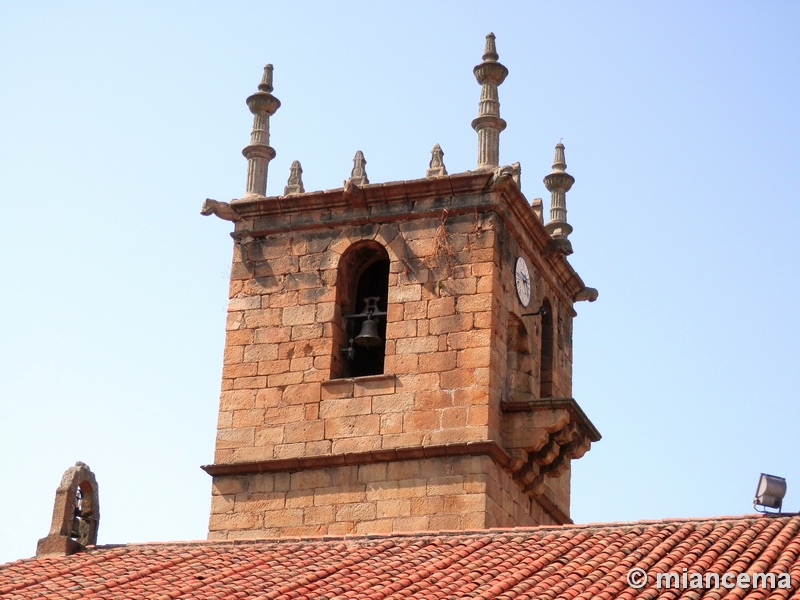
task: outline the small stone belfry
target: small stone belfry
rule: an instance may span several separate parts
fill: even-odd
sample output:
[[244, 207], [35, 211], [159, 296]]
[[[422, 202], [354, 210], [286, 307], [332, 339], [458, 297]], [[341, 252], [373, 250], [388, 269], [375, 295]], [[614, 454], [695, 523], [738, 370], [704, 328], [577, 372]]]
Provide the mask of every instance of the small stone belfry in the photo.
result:
[[601, 437], [571, 395], [573, 303], [597, 298], [568, 263], [565, 220], [551, 233], [543, 222], [541, 200], [529, 203], [519, 188], [519, 165], [499, 167], [499, 134], [506, 125], [499, 117], [497, 87], [506, 77], [490, 33], [476, 76], [482, 87], [478, 118], [473, 121], [479, 140], [477, 169], [448, 176], [437, 143], [425, 178], [391, 183], [368, 183], [363, 153], [357, 151], [351, 175], [339, 189], [305, 193], [294, 165], [284, 196], [264, 197], [266, 169], [256, 171], [263, 179], [248, 181], [247, 194], [229, 204], [207, 201], [203, 212], [234, 221], [234, 248], [215, 462], [202, 468], [213, 476], [209, 538], [239, 538], [425, 530], [461, 530], [502, 526], [569, 523], [570, 464]]
[[56, 491], [51, 527], [48, 535], [38, 541], [36, 556], [41, 557], [70, 555], [96, 543], [100, 516], [98, 487], [95, 475], [85, 463], [79, 461], [72, 467], [66, 470]]

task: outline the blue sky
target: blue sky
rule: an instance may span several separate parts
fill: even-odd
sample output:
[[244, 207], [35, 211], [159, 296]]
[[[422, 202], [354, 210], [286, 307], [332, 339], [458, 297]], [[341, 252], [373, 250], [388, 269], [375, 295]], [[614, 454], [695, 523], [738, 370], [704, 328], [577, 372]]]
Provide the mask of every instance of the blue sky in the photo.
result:
[[442, 146], [450, 173], [475, 168], [478, 86], [472, 74], [490, 30], [510, 74], [500, 89], [501, 115], [509, 124], [501, 136], [501, 163], [522, 162], [522, 189], [529, 199], [548, 196], [540, 180], [550, 169], [554, 146], [562, 137], [575, 185], [567, 197], [576, 270], [601, 293], [596, 304], [579, 304], [574, 329], [574, 396], [605, 437], [573, 466], [572, 515], [576, 523], [748, 513], [760, 471], [788, 478], [787, 511], [800, 510], [800, 466], [797, 462], [798, 284], [800, 156], [800, 8], [797, 3], [690, 2], [435, 3], [88, 3], [0, 3], [0, 267], [4, 292], [0, 296], [0, 512], [6, 515], [0, 562], [30, 556], [49, 527], [54, 492], [63, 471], [78, 459], [88, 463], [99, 477], [101, 504], [100, 543], [205, 538], [211, 479], [198, 466], [212, 462], [231, 244], [229, 223], [198, 215], [204, 197], [228, 200], [243, 194], [251, 116], [243, 100], [256, 89], [265, 62], [275, 64], [275, 93], [283, 105], [273, 118], [269, 194], [281, 194], [293, 159], [302, 161], [306, 190], [338, 187], [349, 172], [355, 150], [363, 150], [372, 183], [423, 177], [434, 142]]

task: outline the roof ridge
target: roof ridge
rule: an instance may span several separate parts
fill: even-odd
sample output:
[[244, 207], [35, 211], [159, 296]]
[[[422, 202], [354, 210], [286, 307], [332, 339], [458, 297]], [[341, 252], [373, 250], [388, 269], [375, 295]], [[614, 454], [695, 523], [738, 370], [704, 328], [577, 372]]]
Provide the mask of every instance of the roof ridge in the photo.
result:
[[86, 551], [158, 546], [250, 545], [264, 543], [332, 542], [336, 541], [349, 542], [360, 540], [379, 540], [391, 538], [409, 539], [438, 537], [467, 538], [491, 535], [492, 536], [530, 534], [545, 532], [574, 532], [580, 530], [593, 531], [601, 529], [632, 528], [641, 526], [732, 521], [749, 521], [765, 519], [791, 519], [800, 517], [800, 513], [775, 513], [771, 514], [755, 513], [746, 515], [731, 516], [670, 518], [609, 522], [594, 522], [579, 524], [504, 527], [470, 530], [440, 530], [404, 531], [381, 533], [282, 537], [278, 538], [272, 537], [237, 539], [185, 540], [100, 544], [88, 547]]

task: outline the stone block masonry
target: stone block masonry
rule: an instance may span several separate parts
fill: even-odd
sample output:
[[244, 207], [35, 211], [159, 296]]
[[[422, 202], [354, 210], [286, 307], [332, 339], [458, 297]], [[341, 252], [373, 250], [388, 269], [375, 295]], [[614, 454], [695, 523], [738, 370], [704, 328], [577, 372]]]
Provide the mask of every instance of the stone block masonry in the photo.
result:
[[601, 436], [571, 397], [573, 303], [597, 298], [597, 291], [587, 287], [565, 259], [572, 251], [565, 197], [575, 180], [566, 171], [563, 143], [557, 145], [552, 172], [543, 179], [551, 194], [551, 222], [543, 224], [541, 199], [529, 203], [520, 190], [520, 165], [499, 166], [499, 136], [507, 124], [500, 116], [498, 90], [509, 72], [499, 61], [494, 33], [487, 34], [481, 63], [472, 70], [481, 88], [477, 118], [471, 122], [479, 140], [477, 170], [449, 176], [437, 143], [424, 179], [370, 185], [364, 153], [356, 151], [350, 176], [339, 189], [305, 192], [300, 161], [293, 162], [283, 196], [265, 198], [268, 163], [276, 154], [269, 145], [269, 120], [281, 104], [272, 94], [272, 65], [267, 65], [257, 92], [246, 101], [254, 117], [250, 143], [243, 151], [248, 160], [247, 192], [229, 204], [207, 199], [200, 212], [235, 222], [225, 353], [214, 464], [203, 468], [214, 477], [210, 538], [230, 538], [479, 528], [569, 522], [570, 461], [581, 457]]
[[[596, 431], [570, 402], [572, 297], [584, 287], [560, 254], [548, 251], [549, 236], [515, 185], [498, 185], [496, 173], [472, 173], [427, 180], [358, 186], [355, 205], [342, 189], [238, 203], [236, 229], [215, 463], [205, 468], [215, 476], [210, 536], [235, 537], [465, 528], [569, 522], [569, 461], [585, 452]], [[388, 257], [383, 371], [369, 376], [348, 377], [346, 314], [359, 310], [352, 301], [359, 274], [382, 255]], [[515, 292], [514, 263], [522, 255], [531, 266], [532, 298], [529, 307], [521, 306]], [[525, 312], [547, 303], [550, 329]], [[555, 418], [548, 406], [559, 397], [565, 398]], [[551, 341], [545, 362], [542, 351], [547, 335]], [[292, 221], [302, 207], [302, 220]]]
[[[497, 216], [492, 213], [459, 215], [443, 220], [440, 216], [407, 222], [321, 229], [307, 234], [290, 231], [238, 244], [234, 262], [229, 313], [215, 463], [240, 462], [491, 439], [486, 412], [489, 400], [492, 292], [496, 284]], [[390, 257], [385, 375], [353, 379], [337, 379], [332, 371], [341, 355], [334, 331], [341, 328], [342, 307], [336, 303], [339, 258], [347, 248], [363, 239], [384, 242]], [[439, 246], [435, 242], [442, 223], [446, 226]], [[300, 288], [297, 283], [310, 275], [309, 287]]]
[[426, 530], [468, 530], [519, 525], [554, 524], [554, 520], [532, 500], [507, 481], [508, 475], [486, 455], [408, 460], [298, 471], [222, 478], [213, 484], [209, 539], [235, 539], [329, 534], [333, 535]]

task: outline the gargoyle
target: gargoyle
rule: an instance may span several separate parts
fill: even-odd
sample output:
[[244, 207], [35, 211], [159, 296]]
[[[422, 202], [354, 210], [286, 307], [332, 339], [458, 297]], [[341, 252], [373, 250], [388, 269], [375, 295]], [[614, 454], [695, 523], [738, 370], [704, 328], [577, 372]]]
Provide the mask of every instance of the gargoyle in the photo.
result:
[[552, 253], [559, 253], [567, 256], [573, 253], [571, 242], [564, 236], [558, 236], [551, 239], [547, 246], [546, 251]]
[[498, 191], [501, 191], [509, 185], [512, 181], [520, 188], [520, 175], [521, 171], [519, 162], [514, 164], [507, 166], [502, 166], [494, 168], [491, 183], [492, 188]]
[[236, 211], [229, 203], [221, 202], [208, 198], [204, 202], [201, 209], [200, 214], [204, 216], [208, 216], [214, 214], [221, 219], [235, 222], [241, 219], [240, 215]]
[[598, 297], [598, 290], [594, 288], [588, 287], [584, 287], [583, 289], [576, 293], [573, 299], [574, 302], [585, 301], [594, 302]]

